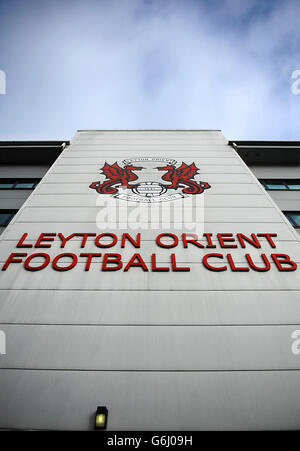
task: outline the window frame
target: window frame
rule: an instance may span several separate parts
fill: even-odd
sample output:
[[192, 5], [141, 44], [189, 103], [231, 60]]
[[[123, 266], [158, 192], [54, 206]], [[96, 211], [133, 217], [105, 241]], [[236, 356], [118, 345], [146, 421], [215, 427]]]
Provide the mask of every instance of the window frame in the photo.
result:
[[300, 224], [298, 225], [290, 215], [296, 214], [300, 216], [300, 210], [294, 211], [282, 211], [285, 216], [289, 221], [291, 225], [295, 228], [300, 228]]
[[6, 221], [3, 222], [3, 224], [0, 220], [0, 227], [6, 227], [11, 221], [18, 211], [17, 209], [0, 209], [0, 214], [7, 214], [9, 215]]
[[[40, 178], [0, 178], [0, 184], [1, 186], [1, 183], [9, 183], [14, 185], [11, 187], [2, 187], [0, 186], [0, 190], [34, 190], [41, 180]], [[32, 183], [33, 187], [32, 188], [24, 187], [17, 187], [16, 185], [22, 183]]]
[[[295, 179], [259, 179], [259, 181], [264, 188], [268, 191], [300, 191], [300, 188], [298, 189], [293, 189], [289, 187], [289, 185], [298, 184], [299, 184], [300, 187], [300, 179], [300, 178]], [[274, 189], [266, 187], [266, 184], [272, 184], [273, 182], [274, 186], [276, 184], [280, 184], [284, 186], [285, 187], [284, 189], [276, 188]]]

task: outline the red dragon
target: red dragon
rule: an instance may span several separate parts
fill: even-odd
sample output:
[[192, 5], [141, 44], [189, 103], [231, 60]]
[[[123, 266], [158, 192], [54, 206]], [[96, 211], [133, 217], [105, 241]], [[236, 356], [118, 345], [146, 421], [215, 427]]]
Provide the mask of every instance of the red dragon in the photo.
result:
[[206, 189], [210, 188], [210, 185], [206, 182], [192, 180], [199, 170], [194, 163], [190, 165], [183, 163], [177, 168], [173, 165], [169, 164], [165, 166], [156, 168], [160, 171], [167, 171], [167, 173], [161, 177], [163, 180], [172, 183], [168, 185], [162, 185], [167, 189], [176, 189], [183, 187], [185, 188], [181, 191], [185, 194], [200, 194]]
[[102, 183], [99, 181], [93, 182], [90, 186], [90, 188], [95, 189], [98, 193], [103, 194], [115, 194], [119, 191], [115, 186], [121, 186], [132, 189], [137, 185], [129, 183], [138, 179], [138, 176], [131, 171], [140, 171], [144, 168], [140, 167], [131, 165], [127, 165], [123, 168], [119, 166], [117, 162], [110, 165], [106, 163], [101, 169], [102, 173], [106, 176], [106, 180]]

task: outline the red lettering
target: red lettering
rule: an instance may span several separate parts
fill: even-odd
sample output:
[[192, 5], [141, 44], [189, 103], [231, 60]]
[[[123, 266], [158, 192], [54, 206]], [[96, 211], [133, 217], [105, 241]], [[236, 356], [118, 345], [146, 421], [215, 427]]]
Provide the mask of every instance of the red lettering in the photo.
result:
[[248, 272], [250, 269], [247, 267], [237, 267], [234, 262], [232, 257], [231, 254], [227, 254], [227, 258], [230, 265], [231, 270], [235, 272]]
[[156, 258], [156, 254], [152, 254], [152, 271], [154, 272], [158, 272], [163, 271], [167, 272], [171, 269], [168, 267], [158, 267], [157, 264]]
[[[24, 264], [25, 269], [29, 271], [38, 271], [43, 269], [48, 266], [48, 265], [50, 261], [50, 255], [46, 253], [38, 253], [30, 255], [25, 261]], [[30, 262], [35, 258], [38, 258], [36, 257], [41, 257], [45, 259], [45, 260], [41, 265], [37, 266], [30, 266]]]
[[[70, 253], [64, 253], [58, 255], [53, 259], [52, 266], [54, 270], [59, 271], [67, 271], [75, 267], [78, 261], [78, 258], [76, 254]], [[71, 263], [67, 266], [58, 266], [58, 263], [61, 258], [66, 258], [64, 257], [69, 257], [72, 259]]]
[[[170, 233], [161, 233], [163, 234], [159, 234], [156, 239], [156, 244], [161, 247], [164, 248], [172, 248], [177, 246], [179, 241], [178, 236], [174, 234]], [[173, 239], [173, 243], [162, 243], [161, 240], [164, 237], [169, 237]]]
[[79, 233], [75, 234], [78, 236], [82, 236], [81, 248], [84, 248], [86, 244], [88, 237], [92, 236], [96, 236], [96, 233]]
[[[289, 255], [283, 254], [271, 254], [271, 256], [273, 259], [279, 271], [293, 271], [297, 269], [297, 263], [291, 260]], [[287, 266], [282, 266], [284, 265], [289, 265]]]
[[74, 238], [74, 237], [78, 234], [74, 233], [67, 237], [63, 237], [65, 236], [61, 233], [58, 233], [58, 237], [61, 239], [62, 243], [60, 247], [63, 248], [64, 248], [66, 244], [70, 239]]
[[177, 272], [182, 271], [188, 272], [190, 271], [190, 267], [178, 267], [177, 265], [176, 258], [175, 254], [171, 254], [172, 270]]
[[272, 248], [276, 248], [276, 244], [274, 242], [271, 237], [277, 237], [277, 234], [275, 233], [258, 233], [257, 236], [262, 237], [268, 238], [267, 239], [267, 240], [271, 246]]
[[206, 247], [207, 248], [216, 248], [216, 245], [213, 244], [211, 237], [212, 237], [212, 233], [204, 233], [203, 236], [205, 236], [207, 240], [208, 244]]
[[208, 261], [209, 258], [218, 258], [222, 259], [224, 258], [222, 254], [216, 253], [210, 253], [208, 254], [207, 254], [203, 257], [202, 262], [207, 269], [211, 271], [215, 271], [217, 272], [222, 271], [226, 271], [228, 267], [224, 266], [218, 266], [216, 267], [211, 265]]
[[235, 244], [224, 244], [227, 242], [231, 242], [229, 243], [235, 242], [235, 240], [232, 233], [218, 233], [217, 236], [221, 247], [224, 248], [237, 248], [237, 245]]
[[[105, 233], [98, 235], [95, 240], [95, 243], [97, 247], [103, 248], [107, 248], [115, 246], [117, 243], [118, 239], [116, 235], [112, 233]], [[101, 238], [104, 238], [102, 237], [107, 237], [112, 238], [112, 242], [111, 242], [107, 244], [100, 243]]]
[[124, 248], [125, 246], [126, 239], [136, 248], [140, 248], [141, 242], [141, 233], [138, 233], [137, 236], [136, 240], [133, 239], [130, 234], [126, 233], [125, 233], [122, 235], [121, 248]]
[[251, 234], [251, 238], [250, 238], [245, 235], [241, 233], [238, 233], [237, 236], [238, 240], [239, 240], [242, 247], [243, 248], [247, 247], [246, 246], [245, 241], [257, 248], [261, 248], [261, 245], [259, 241], [254, 233]]
[[56, 233], [41, 233], [34, 247], [37, 248], [50, 248], [51, 246], [51, 244], [40, 244], [44, 241], [54, 241], [54, 237], [56, 236]]
[[[183, 233], [182, 236], [183, 244], [184, 248], [188, 248], [188, 243], [190, 243], [200, 248], [204, 248], [204, 245], [199, 242], [198, 239], [198, 235], [193, 233]], [[188, 239], [187, 236], [189, 236], [194, 237]]]
[[34, 246], [31, 244], [23, 244], [28, 235], [28, 233], [24, 233], [16, 246], [18, 248], [31, 248]]
[[89, 271], [90, 267], [90, 266], [92, 262], [93, 257], [101, 257], [102, 254], [100, 253], [80, 253], [80, 256], [83, 257], [87, 257], [87, 259], [85, 267], [85, 271]]
[[7, 260], [6, 261], [2, 268], [2, 271], [5, 271], [11, 263], [21, 263], [22, 261], [22, 259], [20, 258], [15, 258], [18, 257], [25, 257], [29, 254], [25, 253], [11, 253]]
[[269, 271], [271, 267], [270, 263], [266, 255], [265, 254], [261, 254], [261, 256], [265, 264], [265, 266], [263, 267], [259, 267], [255, 265], [250, 254], [246, 254], [245, 256], [251, 268], [255, 270], [255, 271], [262, 272]]
[[[147, 265], [145, 263], [143, 259], [139, 253], [135, 253], [137, 254], [134, 254], [124, 269], [125, 272], [129, 270], [132, 267], [141, 267], [145, 272], [148, 271]], [[137, 260], [136, 262], [134, 261]]]
[[[116, 271], [122, 268], [123, 266], [123, 264], [121, 258], [122, 258], [121, 254], [115, 253], [109, 253], [104, 255], [102, 266], [102, 271]], [[116, 265], [114, 266], [106, 266], [109, 264]]]

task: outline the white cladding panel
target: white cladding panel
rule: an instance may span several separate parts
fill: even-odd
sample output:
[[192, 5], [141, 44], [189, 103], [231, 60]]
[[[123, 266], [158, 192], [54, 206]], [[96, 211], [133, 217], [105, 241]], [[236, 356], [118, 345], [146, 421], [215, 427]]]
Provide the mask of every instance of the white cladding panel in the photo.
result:
[[257, 178], [268, 179], [268, 178], [273, 179], [287, 179], [300, 178], [300, 166], [284, 166], [278, 165], [274, 166], [270, 165], [263, 165], [259, 166], [249, 165], [249, 167], [254, 174]]
[[[270, 200], [262, 193], [258, 195], [248, 196], [245, 200], [245, 196], [238, 193], [234, 195], [227, 194], [226, 196], [214, 195], [215, 194], [204, 195], [205, 200], [204, 204], [206, 208], [211, 207], [255, 207], [271, 207]], [[57, 206], [68, 207], [72, 206], [77, 207], [95, 207], [95, 199], [90, 196], [90, 192], [85, 194], [79, 194], [75, 196], [71, 194], [67, 194], [63, 196], [59, 195], [45, 195], [38, 194], [33, 197], [30, 204], [33, 207], [55, 207]], [[177, 200], [176, 206], [180, 207], [184, 205], [184, 201]]]
[[107, 291], [83, 290], [79, 292], [72, 290], [39, 290], [39, 296], [35, 296], [35, 290], [3, 290], [0, 314], [2, 324], [44, 324], [109, 325], [231, 325], [271, 325], [276, 324], [291, 325], [300, 323], [300, 304], [298, 291], [249, 291], [242, 290], [228, 291], [166, 291], [162, 293], [158, 291], [140, 291], [135, 297], [131, 291]]
[[[109, 406], [108, 429], [113, 430], [226, 430], [246, 430], [299, 429], [300, 405], [300, 380], [298, 371], [187, 372], [141, 372], [47, 371], [25, 371], [1, 370], [0, 375], [0, 404], [8, 407], [0, 410], [0, 419], [2, 427], [7, 428], [11, 427], [32, 429], [33, 425], [38, 429], [84, 430], [93, 429], [95, 405], [100, 397], [102, 404]], [[23, 409], [30, 404], [31, 409]]]
[[[144, 325], [122, 326], [113, 326], [35, 325], [30, 327], [22, 325], [3, 325], [2, 330], [7, 334], [7, 353], [0, 359], [0, 368], [91, 370], [105, 371], [109, 370], [146, 371], [197, 371], [268, 370], [300, 369], [300, 359], [290, 352], [290, 338], [295, 326], [278, 325], [274, 326], [229, 326], [164, 326], [147, 325], [147, 334]], [[258, 343], [260, 343], [260, 352], [257, 351]], [[109, 354], [106, 349], [112, 350]]]
[[[0, 356], [0, 405], [0, 427], [39, 429], [91, 429], [96, 405], [106, 405], [109, 410], [108, 429], [140, 430], [255, 429], [300, 429], [300, 357], [291, 353], [292, 332], [300, 328], [300, 271], [280, 272], [272, 260], [271, 253], [289, 254], [295, 262], [300, 262], [299, 239], [292, 227], [247, 167], [219, 131], [79, 131], [3, 234], [0, 249], [1, 267], [11, 252], [32, 253], [49, 252], [52, 261], [55, 255], [64, 252], [78, 254], [82, 252], [120, 253], [125, 265], [135, 252], [140, 252], [149, 268], [147, 273], [138, 268], [109, 272], [101, 271], [102, 256], [85, 272], [85, 257], [80, 257], [77, 266], [68, 271], [54, 271], [50, 265], [41, 271], [26, 271], [21, 263], [13, 263], [0, 274], [0, 327], [7, 335], [7, 354]], [[161, 223], [149, 224], [145, 219], [140, 221], [142, 229], [121, 229], [117, 224], [108, 230], [98, 227], [106, 224], [103, 218], [96, 224], [100, 196], [88, 186], [93, 182], [104, 178], [99, 171], [105, 162], [113, 163], [136, 157], [170, 158], [190, 164], [194, 162], [200, 170], [199, 179], [212, 185], [200, 198], [205, 202], [190, 208], [190, 213], [204, 205], [203, 232], [212, 233], [214, 248], [183, 247], [182, 240], [176, 248], [164, 249], [155, 245], [155, 238], [160, 232], [183, 233], [188, 225], [172, 221], [166, 230]], [[106, 231], [120, 235], [125, 232], [142, 235], [141, 250], [130, 246], [98, 249], [90, 236], [85, 248], [80, 248], [81, 238], [77, 235], [62, 250], [57, 234], [51, 248], [15, 248], [23, 233], [28, 233], [28, 244], [34, 244], [41, 233], [102, 233]], [[245, 252], [250, 253], [257, 266], [262, 265], [261, 253], [271, 260], [271, 270], [264, 272], [251, 270], [247, 272], [233, 271], [213, 272], [206, 269], [202, 262], [203, 255], [211, 252], [224, 254], [224, 259], [211, 258], [210, 262], [217, 268], [227, 262], [225, 255], [230, 253], [238, 266], [246, 265]], [[277, 233], [275, 250], [264, 237], [258, 250], [252, 246], [221, 249], [217, 233], [245, 233]], [[157, 253], [157, 264], [170, 267], [169, 272], [152, 272], [150, 262], [152, 253]], [[190, 266], [190, 272], [172, 272], [170, 253], [176, 254], [178, 266]], [[176, 199], [171, 205], [178, 211], [185, 202]], [[43, 259], [40, 255], [33, 265], [41, 264]], [[70, 260], [66, 257], [60, 262], [66, 266]], [[125, 209], [126, 201], [114, 201], [119, 204]]]
[[272, 198], [276, 203], [281, 210], [284, 211], [300, 211], [300, 192], [296, 190], [294, 191], [290, 190], [278, 191], [274, 190], [274, 191], [270, 190], [269, 193]]
[[[97, 214], [101, 211], [99, 207], [93, 207], [85, 208], [85, 206], [77, 207], [61, 207], [47, 208], [43, 207], [37, 208], [27, 206], [23, 209], [18, 217], [18, 222], [24, 223], [33, 222], [47, 223], [56, 222], [63, 223], [66, 219], [73, 224], [78, 223], [95, 223], [96, 219], [100, 222], [106, 221], [106, 216]], [[230, 208], [226, 207], [206, 207], [203, 216], [206, 222], [216, 222], [221, 224], [226, 222], [241, 223], [256, 223], [258, 214], [261, 221], [265, 223], [276, 223], [281, 222], [281, 213], [271, 207], [262, 207], [246, 208], [242, 207], [238, 208]], [[124, 206], [128, 211], [128, 213], [136, 211], [136, 207], [128, 207]], [[148, 222], [147, 215], [141, 218], [141, 223]], [[181, 221], [181, 218], [178, 214], [178, 221], [173, 222]], [[187, 208], [187, 213], [191, 210]], [[174, 210], [177, 208], [174, 205]], [[142, 205], [140, 208], [144, 208]]]
[[15, 165], [2, 165], [0, 168], [0, 178], [41, 178], [45, 175], [49, 168], [49, 166], [45, 165], [19, 165], [21, 166]]

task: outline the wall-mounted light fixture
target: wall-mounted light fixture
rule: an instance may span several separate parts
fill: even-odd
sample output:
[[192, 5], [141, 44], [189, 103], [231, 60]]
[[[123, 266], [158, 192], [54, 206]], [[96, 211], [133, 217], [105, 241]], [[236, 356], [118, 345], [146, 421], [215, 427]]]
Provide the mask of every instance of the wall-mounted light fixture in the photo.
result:
[[104, 406], [98, 406], [96, 411], [95, 420], [95, 429], [97, 430], [106, 429], [108, 413], [108, 409]]

